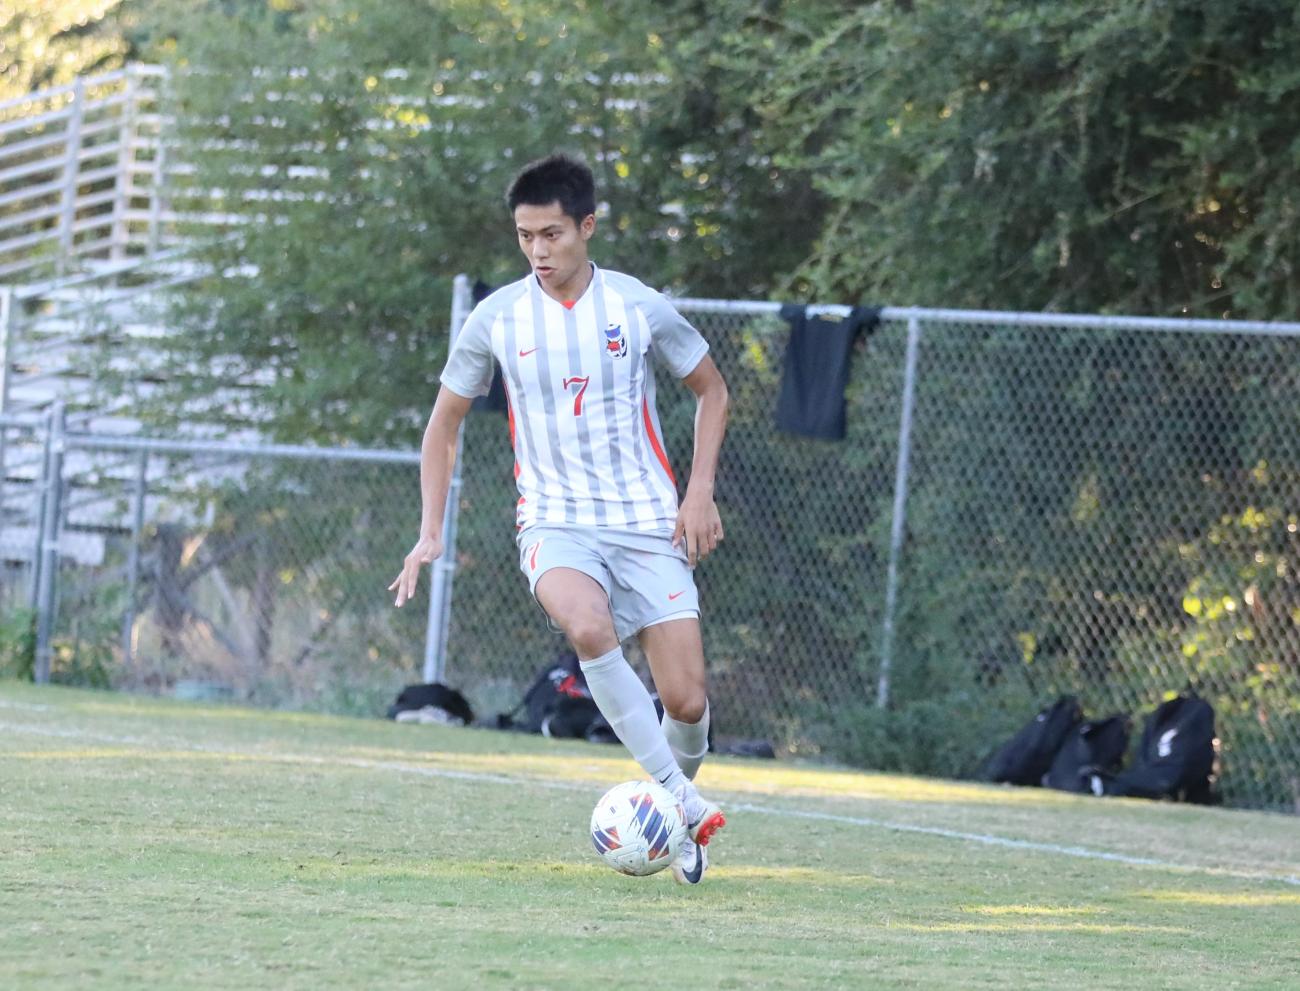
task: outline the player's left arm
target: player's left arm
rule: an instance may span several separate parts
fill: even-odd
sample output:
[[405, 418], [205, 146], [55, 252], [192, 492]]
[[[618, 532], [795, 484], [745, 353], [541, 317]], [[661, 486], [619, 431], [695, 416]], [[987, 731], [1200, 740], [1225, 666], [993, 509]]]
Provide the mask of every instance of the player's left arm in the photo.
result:
[[691, 567], [716, 549], [724, 534], [719, 512], [714, 500], [715, 479], [721, 446], [725, 434], [729, 403], [727, 386], [711, 357], [706, 354], [682, 381], [697, 398], [692, 466], [685, 494], [679, 509], [673, 540], [674, 547], [684, 540]]

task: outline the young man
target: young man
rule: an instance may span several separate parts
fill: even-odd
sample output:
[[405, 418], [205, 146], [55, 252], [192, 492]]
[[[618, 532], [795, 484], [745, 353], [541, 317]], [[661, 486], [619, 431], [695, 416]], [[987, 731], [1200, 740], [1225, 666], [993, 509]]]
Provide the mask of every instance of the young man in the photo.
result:
[[[421, 568], [442, 554], [442, 524], [459, 427], [474, 397], [488, 392], [495, 362], [502, 370], [509, 402], [517, 484], [520, 566], [537, 601], [572, 644], [600, 710], [642, 769], [683, 800], [690, 836], [672, 870], [679, 883], [699, 884], [707, 865], [705, 846], [726, 820], [718, 806], [701, 797], [692, 782], [706, 749], [709, 718], [697, 592], [691, 570], [717, 547], [724, 534], [713, 496], [714, 479], [727, 416], [728, 391], [700, 334], [659, 294], [628, 275], [599, 270], [588, 258], [588, 243], [595, 230], [595, 191], [591, 170], [580, 161], [559, 154], [530, 164], [517, 175], [506, 194], [520, 245], [532, 274], [493, 293], [473, 310], [451, 350], [421, 449], [421, 533], [392, 586], [399, 607], [413, 595]], [[654, 404], [654, 363], [664, 363], [697, 397], [693, 467], [680, 507]], [[646, 689], [623, 656], [620, 643], [637, 634], [665, 710], [661, 724]]]

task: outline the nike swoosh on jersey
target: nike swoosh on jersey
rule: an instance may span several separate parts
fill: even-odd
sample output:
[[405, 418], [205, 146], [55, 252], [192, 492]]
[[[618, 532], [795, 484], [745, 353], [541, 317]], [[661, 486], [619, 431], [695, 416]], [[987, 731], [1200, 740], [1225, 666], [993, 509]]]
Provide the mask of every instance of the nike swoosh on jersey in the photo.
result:
[[521, 348], [518, 353], [520, 358], [526, 357], [532, 354], [539, 349], [537, 347], [525, 350]]
[[684, 594], [684, 590], [674, 593], [670, 593], [667, 598], [671, 601], [676, 599]]

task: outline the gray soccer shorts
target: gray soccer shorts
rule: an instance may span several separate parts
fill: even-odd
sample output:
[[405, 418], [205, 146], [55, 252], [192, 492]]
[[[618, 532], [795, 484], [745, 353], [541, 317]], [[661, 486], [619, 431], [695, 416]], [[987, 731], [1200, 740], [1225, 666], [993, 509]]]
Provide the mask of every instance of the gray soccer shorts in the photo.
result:
[[621, 642], [645, 628], [674, 618], [699, 618], [699, 597], [684, 548], [672, 546], [669, 534], [636, 532], [602, 527], [577, 527], [540, 524], [528, 527], [517, 535], [521, 568], [536, 599], [536, 583], [545, 572], [556, 567], [573, 568], [601, 584], [609, 599], [616, 634]]

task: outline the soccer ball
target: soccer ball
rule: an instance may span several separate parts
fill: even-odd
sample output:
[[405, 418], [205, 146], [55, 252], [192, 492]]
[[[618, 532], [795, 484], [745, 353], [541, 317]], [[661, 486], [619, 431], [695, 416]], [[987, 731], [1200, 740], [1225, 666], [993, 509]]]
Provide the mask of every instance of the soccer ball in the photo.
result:
[[662, 870], [675, 860], [687, 835], [686, 812], [678, 799], [662, 786], [652, 781], [629, 781], [612, 788], [604, 794], [595, 806], [590, 823], [592, 843], [597, 853], [608, 866], [624, 874], [635, 876], [646, 876]]

